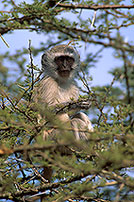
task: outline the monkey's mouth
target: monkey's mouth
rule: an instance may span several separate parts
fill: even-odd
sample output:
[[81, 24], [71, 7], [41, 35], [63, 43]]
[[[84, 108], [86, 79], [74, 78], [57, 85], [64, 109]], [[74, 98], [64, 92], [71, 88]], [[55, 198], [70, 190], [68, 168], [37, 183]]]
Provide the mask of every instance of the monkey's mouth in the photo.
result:
[[66, 78], [70, 76], [70, 71], [68, 70], [61, 70], [63, 71], [58, 71], [59, 76], [62, 77], [66, 77]]

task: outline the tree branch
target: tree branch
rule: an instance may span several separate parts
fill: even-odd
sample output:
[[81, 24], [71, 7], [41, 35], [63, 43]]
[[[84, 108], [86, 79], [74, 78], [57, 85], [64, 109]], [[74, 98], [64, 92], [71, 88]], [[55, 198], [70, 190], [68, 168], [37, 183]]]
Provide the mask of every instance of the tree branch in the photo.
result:
[[80, 4], [76, 5], [70, 4], [63, 4], [61, 3], [56, 6], [58, 7], [73, 9], [83, 9], [96, 10], [103, 9], [101, 10], [106, 9], [134, 9], [134, 5], [84, 5]]

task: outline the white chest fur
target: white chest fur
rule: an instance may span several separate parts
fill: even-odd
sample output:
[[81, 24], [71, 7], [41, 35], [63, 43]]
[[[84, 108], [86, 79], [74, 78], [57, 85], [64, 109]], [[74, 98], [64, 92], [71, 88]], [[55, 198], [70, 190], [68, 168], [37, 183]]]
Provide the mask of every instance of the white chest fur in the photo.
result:
[[47, 103], [49, 107], [54, 105], [63, 103], [71, 101], [72, 99], [77, 100], [79, 92], [77, 86], [72, 82], [71, 84], [70, 82], [65, 84], [57, 84], [57, 82], [53, 79], [49, 77], [44, 77], [39, 83], [37, 87], [36, 89], [35, 87], [35, 92], [33, 98], [34, 101], [37, 102], [44, 104]]

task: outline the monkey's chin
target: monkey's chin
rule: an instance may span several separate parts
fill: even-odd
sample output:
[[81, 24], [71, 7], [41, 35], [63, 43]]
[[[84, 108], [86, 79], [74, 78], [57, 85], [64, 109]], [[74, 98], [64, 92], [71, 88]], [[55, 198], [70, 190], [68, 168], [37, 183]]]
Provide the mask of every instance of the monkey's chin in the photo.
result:
[[64, 71], [59, 71], [58, 73], [60, 77], [64, 78], [68, 78], [70, 75], [70, 71], [66, 71], [68, 70]]

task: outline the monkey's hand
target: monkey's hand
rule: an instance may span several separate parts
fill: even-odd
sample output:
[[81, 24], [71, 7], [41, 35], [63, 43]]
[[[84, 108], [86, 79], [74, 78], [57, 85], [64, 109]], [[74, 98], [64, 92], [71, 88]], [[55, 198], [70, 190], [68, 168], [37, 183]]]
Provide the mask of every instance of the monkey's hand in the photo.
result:
[[55, 107], [54, 111], [56, 114], [65, 113], [70, 111], [75, 110], [77, 111], [82, 109], [87, 110], [91, 107], [91, 104], [93, 100], [89, 99], [81, 99], [83, 100], [72, 101], [63, 103], [59, 105], [56, 105], [56, 109]]

